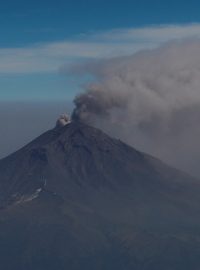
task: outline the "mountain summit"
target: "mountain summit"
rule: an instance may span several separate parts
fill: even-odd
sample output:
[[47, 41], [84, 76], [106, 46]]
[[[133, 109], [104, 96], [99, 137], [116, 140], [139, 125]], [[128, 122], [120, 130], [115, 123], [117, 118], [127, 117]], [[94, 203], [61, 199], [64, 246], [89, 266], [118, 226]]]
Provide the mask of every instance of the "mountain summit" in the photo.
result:
[[61, 123], [51, 130], [45, 133], [15, 153], [0, 161], [0, 204], [1, 208], [0, 229], [0, 262], [4, 270], [47, 270], [81, 270], [85, 269], [104, 270], [120, 269], [133, 270], [182, 270], [187, 269], [198, 270], [200, 265], [200, 200], [199, 196], [200, 190], [199, 181], [175, 169], [171, 168], [155, 158], [140, 152], [118, 140], [111, 138], [99, 130], [78, 121], [63, 122], [63, 118]]

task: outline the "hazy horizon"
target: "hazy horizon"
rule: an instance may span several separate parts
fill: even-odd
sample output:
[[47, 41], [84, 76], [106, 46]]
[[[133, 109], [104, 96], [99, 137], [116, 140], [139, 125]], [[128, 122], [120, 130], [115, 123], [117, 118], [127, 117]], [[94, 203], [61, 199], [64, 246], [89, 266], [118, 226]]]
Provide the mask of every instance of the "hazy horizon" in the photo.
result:
[[9, 101], [5, 102], [0, 102], [0, 121], [2, 125], [0, 136], [0, 150], [1, 148], [0, 159], [6, 156], [19, 149], [46, 131], [55, 127], [56, 121], [60, 114], [67, 113], [71, 114], [72, 108], [72, 103], [64, 101], [50, 102], [38, 101], [18, 102], [14, 102]]

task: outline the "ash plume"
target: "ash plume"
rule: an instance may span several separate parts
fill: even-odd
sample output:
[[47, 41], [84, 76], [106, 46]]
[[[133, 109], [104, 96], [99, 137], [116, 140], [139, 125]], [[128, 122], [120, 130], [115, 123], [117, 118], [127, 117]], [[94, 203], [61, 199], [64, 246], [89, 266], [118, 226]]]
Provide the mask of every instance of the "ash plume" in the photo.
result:
[[168, 44], [160, 48], [146, 51], [127, 57], [123, 57], [102, 61], [76, 68], [80, 71], [81, 69], [95, 77], [96, 81], [86, 86], [84, 92], [75, 98], [75, 108], [73, 114], [73, 119], [80, 120], [98, 127], [107, 132], [111, 135], [121, 139], [141, 150], [156, 156], [173, 165], [197, 175], [200, 173], [199, 165], [200, 159], [200, 146], [199, 142], [200, 132], [200, 127], [199, 123], [200, 115], [200, 40], [193, 40], [191, 41], [179, 42]]
[[61, 114], [56, 123], [56, 127], [59, 128], [64, 126], [68, 124], [69, 122], [70, 124], [70, 117], [66, 114]]

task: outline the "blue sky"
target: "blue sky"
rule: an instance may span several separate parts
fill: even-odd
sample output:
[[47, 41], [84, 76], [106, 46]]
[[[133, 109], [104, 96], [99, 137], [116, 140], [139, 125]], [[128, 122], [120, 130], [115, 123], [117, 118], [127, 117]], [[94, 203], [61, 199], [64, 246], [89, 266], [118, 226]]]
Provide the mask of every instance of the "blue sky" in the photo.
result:
[[81, 91], [79, 85], [83, 81], [59, 70], [67, 70], [73, 65], [88, 61], [131, 54], [144, 49], [154, 48], [173, 39], [200, 38], [200, 2], [195, 0], [187, 1], [170, 0], [166, 1], [157, 0], [149, 1], [142, 0], [138, 1], [130, 0], [119, 1], [109, 0], [61, 1], [41, 1], [35, 0], [23, 1], [6, 0], [1, 3], [0, 16], [0, 100], [57, 100], [61, 99], [71, 100], [76, 93]]

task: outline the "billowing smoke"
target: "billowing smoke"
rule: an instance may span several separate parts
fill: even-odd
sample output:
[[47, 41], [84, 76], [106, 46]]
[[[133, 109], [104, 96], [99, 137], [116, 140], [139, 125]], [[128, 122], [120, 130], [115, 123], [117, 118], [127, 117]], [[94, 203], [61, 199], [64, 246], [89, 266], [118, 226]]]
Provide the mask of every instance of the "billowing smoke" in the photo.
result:
[[82, 68], [88, 73], [89, 72], [97, 79], [86, 87], [85, 92], [76, 97], [73, 118], [81, 120], [98, 127], [109, 133], [111, 135], [121, 139], [141, 150], [156, 156], [173, 165], [197, 175], [200, 174], [200, 76], [200, 41], [194, 40], [192, 41], [180, 42], [168, 44], [161, 48], [142, 52], [128, 57], [123, 57], [102, 61], [98, 63], [88, 64]]
[[59, 128], [64, 126], [70, 123], [70, 117], [66, 114], [61, 114], [56, 123], [56, 127]]

